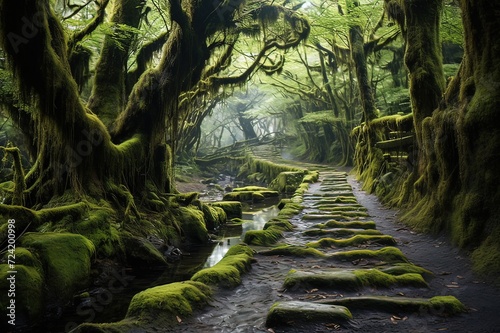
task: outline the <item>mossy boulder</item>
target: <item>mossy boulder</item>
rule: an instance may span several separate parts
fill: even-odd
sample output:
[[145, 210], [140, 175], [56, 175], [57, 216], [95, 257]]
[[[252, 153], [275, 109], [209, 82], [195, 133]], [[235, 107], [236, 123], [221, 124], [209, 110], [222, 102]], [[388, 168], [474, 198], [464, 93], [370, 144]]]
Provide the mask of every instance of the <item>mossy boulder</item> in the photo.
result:
[[255, 202], [259, 202], [272, 197], [278, 197], [280, 194], [276, 191], [270, 190], [268, 188], [255, 186], [247, 186], [249, 187], [236, 188], [231, 192], [225, 194], [222, 200], [229, 201], [235, 201], [246, 202], [250, 201]]
[[272, 305], [267, 316], [266, 323], [266, 327], [292, 326], [298, 322], [305, 322], [309, 323], [324, 322], [329, 323], [333, 322], [337, 323], [347, 321], [352, 318], [352, 315], [346, 307], [342, 306], [328, 305], [309, 302], [295, 301], [289, 301], [285, 302], [278, 302]]
[[276, 191], [283, 193], [293, 193], [299, 186], [301, 184], [304, 177], [304, 171], [286, 171], [278, 174], [278, 176], [270, 183], [269, 188]]
[[215, 202], [210, 204], [211, 206], [216, 207], [222, 208], [226, 214], [227, 219], [242, 218], [242, 206], [241, 202], [237, 201], [222, 201], [218, 202]]
[[202, 211], [201, 211], [196, 207], [191, 205], [186, 207], [179, 207], [176, 213], [176, 217], [182, 229], [184, 236], [187, 241], [198, 244], [203, 244], [207, 243], [209, 239], [208, 232], [207, 228], [205, 224], [205, 217]]
[[226, 220], [227, 220], [227, 216], [224, 210], [220, 207], [209, 205], [210, 204], [201, 203], [201, 209], [204, 215], [205, 225], [208, 230], [214, 230], [225, 224]]
[[[0, 290], [2, 297], [0, 297], [0, 304], [2, 317], [4, 322], [13, 319], [7, 316], [10, 312], [9, 308], [11, 299], [15, 300], [15, 324], [20, 327], [31, 324], [40, 320], [43, 316], [44, 298], [44, 278], [39, 263], [36, 263], [37, 259], [25, 249], [17, 248], [15, 253], [16, 257], [15, 274], [10, 273], [11, 269], [8, 264], [0, 264]], [[10, 298], [8, 297], [11, 286], [11, 281], [15, 291], [15, 297]], [[21, 255], [25, 259], [20, 259]], [[30, 259], [26, 260], [28, 256]]]
[[307, 257], [326, 258], [327, 256], [326, 254], [318, 250], [313, 248], [293, 245], [281, 245], [283, 246], [278, 246], [271, 249], [259, 252], [260, 254], [265, 255], [280, 255], [296, 257]]
[[215, 266], [198, 271], [191, 279], [193, 281], [201, 282], [207, 285], [225, 287], [237, 287], [241, 282], [241, 274], [247, 272], [251, 267], [251, 263], [253, 256], [253, 251], [247, 244], [239, 244], [230, 248], [222, 260], [218, 262]]
[[165, 258], [161, 252], [147, 239], [130, 235], [124, 235], [123, 238], [123, 243], [125, 244], [127, 263], [135, 267], [148, 267], [166, 266], [167, 262]]
[[73, 295], [77, 291], [87, 287], [89, 280], [92, 258], [95, 252], [95, 248], [91, 241], [81, 235], [66, 233], [57, 233], [29, 233], [24, 235], [20, 240], [20, 246], [28, 248], [31, 253], [35, 253], [42, 264], [43, 270], [44, 285], [46, 288], [46, 301], [67, 302]]
[[162, 323], [173, 323], [177, 321], [177, 316], [181, 318], [191, 315], [194, 309], [205, 305], [211, 296], [211, 288], [202, 283], [193, 281], [183, 281], [159, 286], [147, 289], [135, 295], [132, 299], [129, 306], [126, 317], [135, 319], [141, 321], [151, 321]]

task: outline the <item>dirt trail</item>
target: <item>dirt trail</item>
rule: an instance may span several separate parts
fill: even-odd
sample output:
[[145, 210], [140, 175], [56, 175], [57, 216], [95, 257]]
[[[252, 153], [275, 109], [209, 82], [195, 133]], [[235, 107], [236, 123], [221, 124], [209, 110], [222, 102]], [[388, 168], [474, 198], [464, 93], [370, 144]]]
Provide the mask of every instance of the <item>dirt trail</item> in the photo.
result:
[[[341, 241], [352, 236], [333, 236], [336, 245], [317, 249], [327, 256], [343, 251], [364, 249], [377, 250], [387, 247], [380, 242], [388, 240], [386, 235], [393, 236], [394, 246], [401, 250], [407, 260], [432, 272], [432, 276], [424, 275], [428, 287], [399, 284], [382, 287], [368, 284], [360, 288], [344, 288], [340, 285], [328, 286], [301, 285], [285, 288], [284, 281], [291, 270], [308, 273], [350, 272], [355, 269], [364, 272], [372, 268], [384, 268], [391, 265], [379, 259], [361, 258], [346, 261], [334, 260], [329, 257], [302, 257], [286, 255], [263, 255], [268, 248], [254, 248], [257, 252], [252, 270], [243, 277], [242, 284], [233, 290], [219, 290], [210, 305], [184, 321], [176, 328], [174, 332], [242, 332], [363, 332], [472, 332], [477, 333], [500, 332], [500, 291], [483, 282], [471, 272], [470, 263], [465, 254], [450, 246], [444, 238], [434, 238], [416, 233], [398, 223], [395, 211], [383, 207], [375, 197], [360, 190], [360, 185], [344, 172], [324, 167], [320, 172], [320, 182], [311, 185], [303, 200], [304, 210], [290, 221], [297, 227], [291, 232], [287, 232], [281, 243], [302, 246], [328, 236], [316, 236], [317, 225], [331, 220], [331, 215], [343, 209], [342, 223], [374, 221], [377, 229], [386, 238], [372, 238], [355, 246], [341, 247]], [[271, 328], [266, 327], [266, 318], [271, 307], [276, 301], [293, 306], [328, 300], [339, 300], [352, 296], [354, 300], [368, 296], [387, 296], [391, 299], [407, 297], [428, 299], [447, 295], [454, 296], [464, 304], [467, 312], [451, 316], [443, 316], [445, 310], [395, 310], [389, 311], [371, 307], [359, 310], [351, 308], [352, 320], [338, 320], [334, 317], [320, 320], [304, 320], [293, 315], [285, 320], [287, 326], [275, 325]], [[357, 230], [348, 232], [362, 232], [361, 223]], [[329, 232], [346, 232], [331, 229], [325, 228]], [[341, 203], [339, 198], [344, 198], [347, 203]], [[309, 302], [296, 303], [291, 301]]]

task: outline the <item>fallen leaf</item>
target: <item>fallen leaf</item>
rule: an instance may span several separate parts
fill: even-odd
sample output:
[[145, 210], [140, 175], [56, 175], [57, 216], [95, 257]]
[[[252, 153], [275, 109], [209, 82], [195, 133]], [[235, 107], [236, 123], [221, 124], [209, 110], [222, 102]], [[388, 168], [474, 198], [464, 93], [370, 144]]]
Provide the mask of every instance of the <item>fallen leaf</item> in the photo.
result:
[[404, 296], [406, 295], [402, 292], [398, 292], [397, 295]]
[[182, 319], [178, 316], [176, 316], [178, 323], [182, 323]]
[[446, 285], [446, 287], [451, 288], [459, 288], [459, 286], [457, 285], [452, 284], [450, 285]]
[[312, 289], [309, 291], [306, 290], [306, 293], [313, 293], [318, 291], [320, 289], [315, 288], [313, 289]]
[[318, 265], [317, 265], [315, 265], [310, 268], [314, 269], [318, 269], [322, 267]]
[[271, 328], [270, 327], [267, 331], [271, 333], [275, 333], [275, 331]]
[[340, 325], [333, 323], [328, 323], [330, 324], [325, 324], [326, 327], [336, 329], [340, 329]]

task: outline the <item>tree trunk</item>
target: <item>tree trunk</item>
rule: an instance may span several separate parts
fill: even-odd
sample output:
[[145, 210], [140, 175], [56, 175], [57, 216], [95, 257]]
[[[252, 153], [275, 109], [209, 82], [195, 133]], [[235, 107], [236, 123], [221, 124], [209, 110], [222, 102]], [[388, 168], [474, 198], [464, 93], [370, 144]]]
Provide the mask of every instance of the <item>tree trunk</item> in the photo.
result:
[[146, 2], [142, 0], [116, 0], [113, 7], [113, 11], [111, 15], [111, 22], [113, 25], [113, 29], [117, 30], [116, 34], [106, 36], [99, 60], [96, 66], [92, 93], [88, 105], [91, 110], [98, 115], [101, 120], [109, 127], [123, 109], [126, 102], [126, 95], [125, 82], [127, 70], [127, 61], [129, 56], [130, 48], [135, 38], [134, 34], [129, 31], [125, 31], [118, 25], [123, 25], [134, 28], [138, 28], [141, 20], [141, 14]]

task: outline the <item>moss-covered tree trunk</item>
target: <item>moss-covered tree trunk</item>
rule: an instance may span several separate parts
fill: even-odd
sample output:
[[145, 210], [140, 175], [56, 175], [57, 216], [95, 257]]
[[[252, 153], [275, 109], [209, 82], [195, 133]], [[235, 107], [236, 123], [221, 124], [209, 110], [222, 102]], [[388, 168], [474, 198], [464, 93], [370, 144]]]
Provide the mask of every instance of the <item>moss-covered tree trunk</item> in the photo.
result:
[[[498, 222], [500, 195], [500, 160], [497, 155], [500, 150], [500, 52], [498, 41], [500, 37], [499, 3], [485, 0], [460, 0], [465, 38], [465, 54], [459, 70], [445, 91], [442, 76], [439, 36], [439, 19], [442, 1], [386, 1], [387, 10], [403, 27], [407, 41], [405, 61], [410, 71], [410, 89], [414, 118], [415, 130], [420, 151], [419, 158], [420, 167], [411, 174], [405, 182], [411, 187], [417, 176], [418, 180], [414, 185], [413, 198], [409, 201], [407, 196], [401, 203], [411, 202], [411, 208], [404, 218], [407, 222], [426, 230], [446, 231], [459, 246], [471, 249], [475, 267], [479, 271], [497, 278], [500, 271], [500, 226]], [[401, 198], [407, 190], [393, 192]]]
[[92, 93], [89, 101], [88, 106], [108, 127], [122, 110], [126, 102], [126, 94], [125, 83], [127, 71], [127, 61], [129, 56], [130, 48], [135, 38], [131, 28], [138, 28], [141, 20], [141, 14], [146, 2], [142, 0], [118, 0], [114, 2], [112, 16], [110, 21], [116, 31], [114, 35], [106, 35], [99, 60], [96, 66]]

